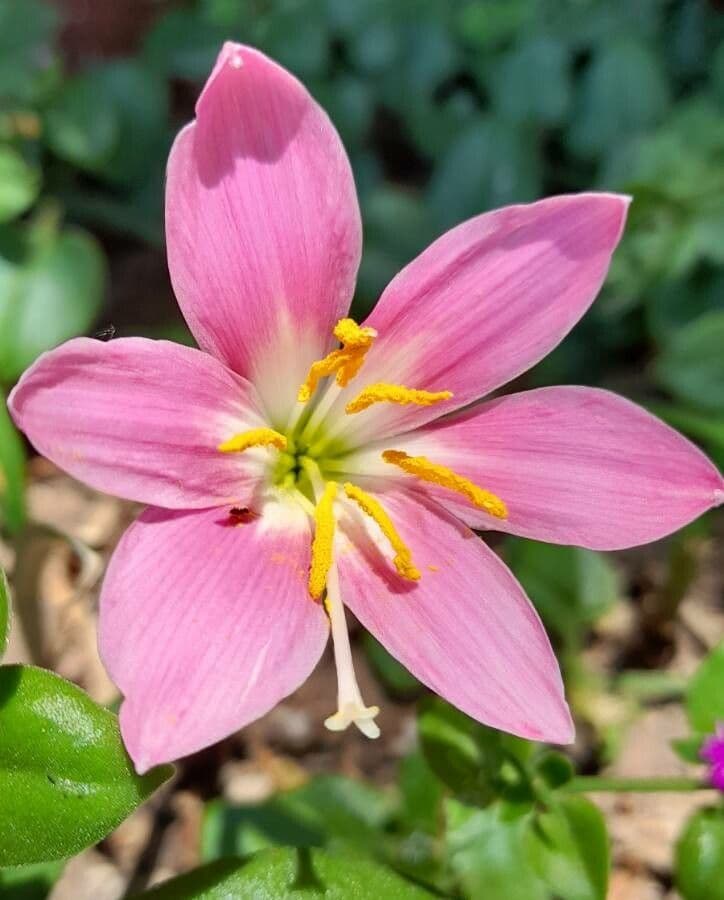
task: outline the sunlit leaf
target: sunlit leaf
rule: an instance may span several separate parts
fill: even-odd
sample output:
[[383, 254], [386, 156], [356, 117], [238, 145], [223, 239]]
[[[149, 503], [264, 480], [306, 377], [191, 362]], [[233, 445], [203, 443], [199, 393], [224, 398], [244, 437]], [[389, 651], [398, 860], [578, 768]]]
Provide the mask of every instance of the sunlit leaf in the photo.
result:
[[693, 729], [704, 734], [714, 732], [717, 723], [724, 722], [724, 649], [724, 643], [720, 643], [704, 660], [691, 678], [686, 692], [685, 707], [689, 721]]
[[173, 773], [171, 766], [159, 767], [141, 777], [137, 776], [122, 744], [116, 717], [95, 703], [80, 689], [50, 672], [32, 667], [13, 665], [0, 668], [0, 866], [14, 866], [68, 857], [97, 842], [112, 830]]
[[525, 842], [528, 858], [533, 868], [560, 900], [605, 900], [608, 882], [609, 862], [609, 842], [604, 819], [597, 807], [584, 797], [563, 796], [550, 803], [529, 821]]
[[676, 885], [684, 900], [720, 900], [724, 895], [724, 810], [711, 808], [698, 811], [688, 821], [676, 845], [675, 858], [675, 877]]

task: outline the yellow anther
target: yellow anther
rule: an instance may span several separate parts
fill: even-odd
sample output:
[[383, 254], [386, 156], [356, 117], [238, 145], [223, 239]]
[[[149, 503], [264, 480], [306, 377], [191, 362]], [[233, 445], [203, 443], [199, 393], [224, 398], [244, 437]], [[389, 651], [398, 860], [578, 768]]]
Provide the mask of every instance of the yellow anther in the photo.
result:
[[420, 579], [421, 573], [413, 564], [411, 552], [399, 534], [389, 516], [380, 503], [373, 497], [358, 487], [350, 483], [344, 483], [344, 489], [347, 497], [356, 502], [361, 509], [376, 522], [387, 539], [395, 552], [393, 562], [398, 572], [402, 577], [415, 581]]
[[346, 414], [353, 414], [361, 411], [376, 403], [387, 402], [403, 405], [413, 404], [421, 406], [430, 406], [451, 398], [453, 394], [449, 391], [432, 392], [428, 391], [408, 388], [404, 386], [380, 382], [365, 387], [356, 398], [348, 403], [345, 408]]
[[461, 494], [466, 497], [476, 506], [486, 511], [491, 515], [501, 519], [506, 519], [509, 513], [504, 502], [494, 494], [481, 488], [466, 478], [444, 466], [433, 462], [423, 456], [413, 457], [404, 452], [396, 450], [387, 450], [382, 453], [382, 458], [387, 462], [395, 465], [424, 481], [436, 484]]
[[306, 379], [298, 391], [298, 401], [303, 403], [309, 401], [321, 378], [336, 375], [337, 384], [344, 388], [358, 373], [364, 361], [365, 356], [378, 333], [373, 328], [360, 326], [350, 318], [340, 319], [332, 332], [342, 344], [342, 348], [332, 351], [324, 358], [313, 363], [310, 368]]
[[280, 433], [270, 428], [260, 427], [234, 435], [233, 437], [219, 445], [217, 449], [222, 452], [240, 452], [253, 447], [264, 446], [272, 446], [280, 450], [286, 449], [287, 439]]
[[316, 506], [314, 514], [315, 530], [312, 546], [310, 570], [308, 584], [308, 589], [312, 598], [319, 599], [324, 590], [328, 573], [332, 563], [335, 526], [333, 507], [338, 485], [335, 481], [326, 482], [324, 491]]

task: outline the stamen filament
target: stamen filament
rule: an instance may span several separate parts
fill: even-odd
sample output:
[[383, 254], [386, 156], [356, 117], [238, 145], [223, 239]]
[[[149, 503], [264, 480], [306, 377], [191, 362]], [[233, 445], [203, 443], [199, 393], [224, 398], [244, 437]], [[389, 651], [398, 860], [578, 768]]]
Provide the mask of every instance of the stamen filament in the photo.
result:
[[342, 348], [332, 351], [325, 357], [312, 363], [305, 381], [301, 386], [298, 393], [298, 402], [303, 403], [309, 402], [321, 378], [335, 375], [337, 384], [344, 388], [358, 373], [377, 334], [374, 329], [360, 326], [350, 318], [340, 319], [334, 329], [334, 335], [342, 344]]
[[286, 437], [273, 429], [265, 427], [260, 427], [236, 434], [231, 438], [216, 447], [221, 452], [241, 452], [253, 447], [264, 446], [272, 446], [280, 450], [286, 449], [287, 445]]
[[341, 598], [338, 573], [336, 564], [332, 563], [327, 574], [327, 592], [325, 606], [330, 622], [338, 684], [338, 711], [325, 720], [324, 724], [330, 731], [343, 731], [352, 723], [366, 736], [373, 739], [379, 737], [380, 730], [374, 719], [379, 713], [379, 706], [366, 707], [363, 702], [354, 670], [352, 655], [343, 604]]
[[338, 485], [335, 481], [330, 481], [325, 486], [314, 512], [315, 530], [312, 544], [311, 561], [308, 583], [309, 593], [314, 600], [319, 599], [324, 591], [328, 576], [333, 560], [333, 549], [335, 526], [333, 507]]
[[476, 506], [484, 510], [496, 518], [505, 519], [508, 515], [506, 504], [494, 494], [480, 487], [465, 477], [442, 465], [433, 462], [423, 456], [413, 457], [404, 452], [390, 449], [382, 452], [382, 459], [427, 482], [436, 484], [461, 494], [471, 501]]
[[414, 404], [420, 406], [430, 406], [451, 398], [453, 394], [449, 391], [432, 392], [424, 390], [412, 389], [402, 385], [379, 382], [366, 387], [359, 393], [355, 399], [346, 404], [345, 410], [346, 414], [354, 414], [364, 410], [376, 403], [387, 402], [403, 405]]
[[393, 563], [401, 576], [409, 580], [416, 581], [421, 578], [421, 572], [414, 566], [411, 552], [399, 534], [388, 514], [379, 502], [375, 498], [352, 483], [346, 482], [344, 486], [345, 494], [352, 500], [369, 516], [376, 522], [387, 539], [395, 552]]

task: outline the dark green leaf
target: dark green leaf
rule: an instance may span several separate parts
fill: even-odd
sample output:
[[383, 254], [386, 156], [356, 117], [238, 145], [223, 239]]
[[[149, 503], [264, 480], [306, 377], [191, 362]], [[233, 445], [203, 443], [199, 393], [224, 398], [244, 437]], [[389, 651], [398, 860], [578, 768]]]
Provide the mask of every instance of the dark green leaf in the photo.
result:
[[9, 221], [27, 210], [33, 203], [37, 197], [40, 187], [40, 178], [38, 170], [26, 162], [18, 151], [9, 146], [0, 145], [0, 224]]
[[517, 539], [508, 543], [507, 554], [511, 567], [540, 613], [547, 627], [568, 642], [573, 642], [579, 637], [581, 630], [601, 616], [619, 597], [619, 580], [615, 569], [605, 556], [585, 549]]
[[446, 838], [450, 864], [464, 892], [464, 896], [484, 900], [548, 900], [549, 894], [544, 883], [528, 863], [524, 851], [525, 818], [503, 816], [499, 804], [484, 810], [475, 810], [451, 800], [446, 804], [448, 823]]
[[320, 850], [269, 849], [258, 853], [246, 863], [236, 860], [220, 860], [142, 894], [149, 900], [229, 900], [233, 898], [253, 898], [257, 900], [296, 900], [300, 897], [333, 900], [372, 898], [379, 900], [420, 900], [431, 896], [428, 892], [408, 882], [393, 872], [367, 859], [351, 856], [337, 857]]
[[570, 796], [559, 798], [549, 804], [548, 808], [531, 817], [526, 834], [526, 846], [528, 858], [533, 868], [560, 900], [605, 900], [608, 880], [609, 862], [609, 841], [603, 816], [595, 805], [583, 797]]
[[49, 146], [59, 157], [83, 169], [98, 171], [111, 156], [119, 138], [120, 126], [117, 111], [109, 104], [92, 76], [84, 75], [68, 81], [45, 113], [45, 136]]
[[655, 371], [658, 382], [681, 399], [712, 411], [723, 412], [724, 410], [724, 311], [714, 311], [700, 317], [679, 331], [664, 349], [656, 362]]
[[686, 694], [685, 706], [688, 718], [693, 730], [702, 733], [713, 733], [718, 722], [724, 722], [724, 659], [724, 643], [720, 643], [701, 664], [691, 679]]
[[404, 758], [400, 765], [398, 781], [402, 797], [402, 815], [408, 825], [423, 829], [431, 834], [435, 834], [439, 831], [442, 796], [444, 788], [441, 782], [437, 779], [421, 753], [417, 751]]
[[10, 418], [3, 393], [0, 390], [0, 524], [4, 524], [11, 532], [17, 532], [22, 526], [25, 519], [24, 486], [25, 474], [25, 454], [22, 441]]
[[690, 818], [676, 846], [675, 859], [675, 878], [676, 884], [684, 900], [724, 900], [724, 808], [700, 810]]
[[557, 752], [550, 751], [545, 753], [536, 760], [535, 765], [535, 770], [544, 780], [549, 788], [555, 789], [562, 786], [572, 779], [575, 773], [572, 763], [568, 758]]
[[64, 861], [57, 860], [24, 866], [13, 867], [0, 869], [0, 896], [5, 900], [46, 900], [55, 882], [64, 868]]
[[391, 815], [391, 801], [386, 795], [362, 783], [339, 776], [319, 776], [296, 790], [282, 793], [265, 803], [256, 806], [230, 807], [218, 802], [209, 808], [204, 827], [203, 844], [203, 857], [208, 860], [224, 855], [246, 855], [271, 846], [285, 845], [298, 847], [352, 845], [373, 849], [379, 844], [381, 831]]
[[503, 787], [499, 776], [506, 756], [501, 733], [479, 724], [458, 710], [435, 697], [428, 697], [421, 703], [418, 724], [421, 746], [426, 760], [435, 773], [461, 800], [480, 806], [489, 805], [498, 795]]
[[172, 774], [172, 767], [160, 767], [141, 777], [136, 775], [122, 744], [115, 716], [95, 703], [80, 689], [50, 672], [35, 668], [15, 665], [0, 668], [0, 806], [0, 866], [13, 866], [68, 857], [97, 842], [112, 830]]
[[648, 46], [632, 37], [623, 37], [617, 41], [603, 44], [588, 69], [582, 81], [569, 133], [570, 145], [582, 156], [593, 157], [615, 147], [627, 138], [643, 133], [661, 119], [668, 105], [668, 84], [659, 59]]
[[99, 311], [103, 296], [105, 273], [105, 262], [98, 243], [86, 233], [75, 229], [68, 229], [55, 236], [40, 240], [21, 261], [0, 257], [0, 379], [13, 380], [43, 352], [88, 329]]
[[539, 36], [524, 42], [504, 57], [491, 73], [491, 85], [493, 100], [502, 116], [516, 122], [528, 122], [552, 125], [559, 123], [566, 115], [571, 99], [571, 92], [566, 47], [559, 41], [549, 37]]
[[429, 186], [428, 200], [439, 230], [450, 227], [475, 214], [510, 203], [532, 200], [540, 193], [540, 161], [536, 141], [532, 135], [499, 119], [489, 117], [475, 121], [461, 133], [438, 163]]

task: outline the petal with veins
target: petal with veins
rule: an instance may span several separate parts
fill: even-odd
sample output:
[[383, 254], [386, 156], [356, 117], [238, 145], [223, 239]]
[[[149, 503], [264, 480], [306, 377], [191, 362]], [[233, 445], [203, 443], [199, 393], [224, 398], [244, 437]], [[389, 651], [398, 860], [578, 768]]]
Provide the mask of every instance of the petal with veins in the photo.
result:
[[434, 502], [402, 492], [392, 491], [379, 495], [423, 575], [417, 583], [401, 578], [386, 557], [386, 552], [364, 514], [346, 511], [340, 519], [336, 554], [343, 600], [367, 629], [423, 683], [468, 714], [484, 723], [532, 739], [564, 744], [572, 740], [573, 729], [555, 656], [538, 616], [517, 581], [500, 559], [463, 525]]
[[724, 479], [707, 457], [688, 440], [642, 408], [611, 392], [592, 388], [569, 386], [536, 389], [485, 402], [465, 413], [432, 424], [400, 441], [410, 453], [426, 453], [474, 481], [478, 481], [504, 500], [508, 510], [507, 520], [497, 520], [448, 492], [429, 487], [434, 498], [474, 528], [500, 530], [540, 540], [606, 550], [620, 549], [656, 540], [680, 528], [724, 500]]
[[117, 339], [108, 343], [79, 337], [41, 356], [23, 376], [11, 394], [8, 404], [15, 423], [24, 431], [38, 451], [78, 479], [95, 488], [124, 498], [171, 508], [199, 508], [228, 503], [248, 504], [259, 486], [270, 451], [259, 449], [242, 454], [219, 453], [218, 444], [233, 434], [264, 425], [254, 387], [207, 354], [174, 343], [137, 338]]
[[169, 160], [166, 199], [166, 224], [169, 266], [178, 302], [200, 346], [255, 382], [275, 421], [284, 419], [313, 360], [324, 356], [333, 343], [332, 328], [346, 313], [352, 296], [361, 250], [361, 223], [352, 173], [341, 141], [325, 113], [291, 74], [256, 50], [227, 42], [196, 106], [197, 119], [177, 137]]
[[[375, 328], [379, 335], [364, 367], [365, 383], [385, 381], [431, 391], [451, 391], [454, 396], [445, 403], [445, 411], [465, 406], [524, 372], [550, 352], [585, 313], [599, 291], [624, 225], [629, 199], [618, 195], [591, 193], [548, 198], [532, 204], [507, 207], [473, 218], [443, 235], [395, 277], [364, 324]], [[357, 443], [405, 431], [439, 416], [439, 408], [410, 406], [402, 408], [379, 405], [351, 418], [343, 432]], [[349, 390], [340, 405], [354, 398]]]
[[306, 589], [310, 534], [306, 516], [292, 507], [275, 505], [250, 522], [238, 525], [219, 509], [191, 512], [149, 509], [126, 532], [113, 556], [102, 590], [100, 612], [100, 650], [105, 666], [125, 697], [119, 716], [124, 740], [138, 772], [209, 746], [257, 718], [298, 687], [314, 668], [328, 639], [329, 625], [321, 605], [311, 600]]

